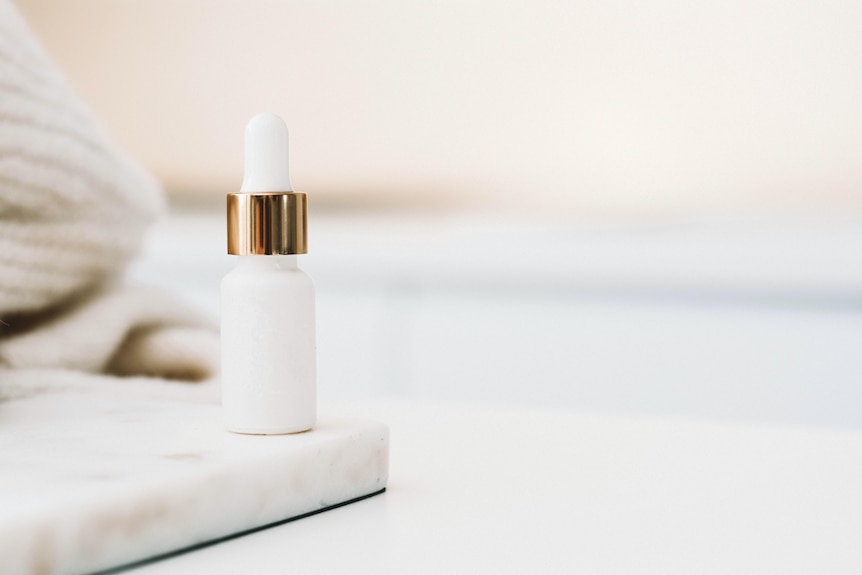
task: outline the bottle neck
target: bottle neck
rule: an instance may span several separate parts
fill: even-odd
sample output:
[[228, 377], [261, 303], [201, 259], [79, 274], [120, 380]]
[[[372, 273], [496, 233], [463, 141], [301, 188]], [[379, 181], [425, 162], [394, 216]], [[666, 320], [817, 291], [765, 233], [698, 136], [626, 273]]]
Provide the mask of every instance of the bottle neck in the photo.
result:
[[243, 255], [238, 257], [237, 267], [241, 267], [245, 269], [276, 270], [285, 270], [298, 269], [298, 260], [296, 255]]

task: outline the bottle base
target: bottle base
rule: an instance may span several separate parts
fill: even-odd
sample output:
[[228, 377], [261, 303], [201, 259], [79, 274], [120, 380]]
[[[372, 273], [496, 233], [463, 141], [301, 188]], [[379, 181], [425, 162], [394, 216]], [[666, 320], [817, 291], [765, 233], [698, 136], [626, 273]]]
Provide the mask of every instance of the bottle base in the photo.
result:
[[280, 435], [304, 433], [312, 430], [313, 425], [309, 425], [278, 428], [256, 428], [231, 426], [229, 425], [225, 427], [227, 431], [240, 434], [249, 435]]

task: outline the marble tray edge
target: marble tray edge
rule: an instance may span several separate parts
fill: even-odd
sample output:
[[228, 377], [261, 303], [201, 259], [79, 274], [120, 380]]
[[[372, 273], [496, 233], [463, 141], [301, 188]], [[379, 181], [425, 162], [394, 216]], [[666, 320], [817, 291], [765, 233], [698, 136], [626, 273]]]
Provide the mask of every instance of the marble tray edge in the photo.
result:
[[144, 559], [134, 561], [106, 569], [93, 572], [89, 575], [112, 575], [191, 552], [267, 529], [302, 519], [362, 501], [386, 492], [386, 486], [382, 489], [322, 508], [255, 527], [218, 537]]

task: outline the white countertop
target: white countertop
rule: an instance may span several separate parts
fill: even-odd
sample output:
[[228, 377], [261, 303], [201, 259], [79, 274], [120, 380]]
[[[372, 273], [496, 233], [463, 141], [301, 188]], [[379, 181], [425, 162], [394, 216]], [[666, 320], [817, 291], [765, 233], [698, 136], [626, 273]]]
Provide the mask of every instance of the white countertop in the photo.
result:
[[349, 402], [323, 401], [322, 412], [358, 414], [388, 422], [391, 429], [391, 471], [387, 493], [364, 501], [134, 569], [141, 575], [254, 573], [258, 574], [305, 573], [658, 573], [858, 574], [862, 566], [862, 431], [850, 430], [593, 415], [564, 411], [508, 410], [403, 401]]
[[[320, 216], [310, 222], [311, 253], [301, 260], [318, 285], [318, 386], [326, 398], [319, 411], [378, 419], [391, 427], [391, 470], [388, 491], [382, 496], [136, 569], [150, 575], [189, 573], [640, 573], [806, 573], [862, 573], [862, 353], [862, 265], [862, 226], [852, 218], [706, 222], [643, 226], [587, 226], [456, 216], [411, 217]], [[177, 213], [156, 228], [131, 278], [172, 287], [217, 312], [219, 279], [233, 265], [223, 248], [223, 224], [220, 214]]]

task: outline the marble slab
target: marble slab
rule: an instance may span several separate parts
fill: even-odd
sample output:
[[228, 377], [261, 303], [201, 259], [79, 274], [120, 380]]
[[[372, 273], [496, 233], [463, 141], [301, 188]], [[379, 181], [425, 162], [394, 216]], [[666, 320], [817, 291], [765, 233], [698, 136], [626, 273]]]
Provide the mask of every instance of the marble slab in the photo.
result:
[[375, 422], [322, 418], [311, 432], [279, 436], [244, 436], [223, 431], [219, 405], [129, 399], [81, 394], [57, 394], [0, 403], [0, 573], [66, 574], [105, 570], [324, 509], [383, 491], [387, 482], [389, 443], [387, 426]]

